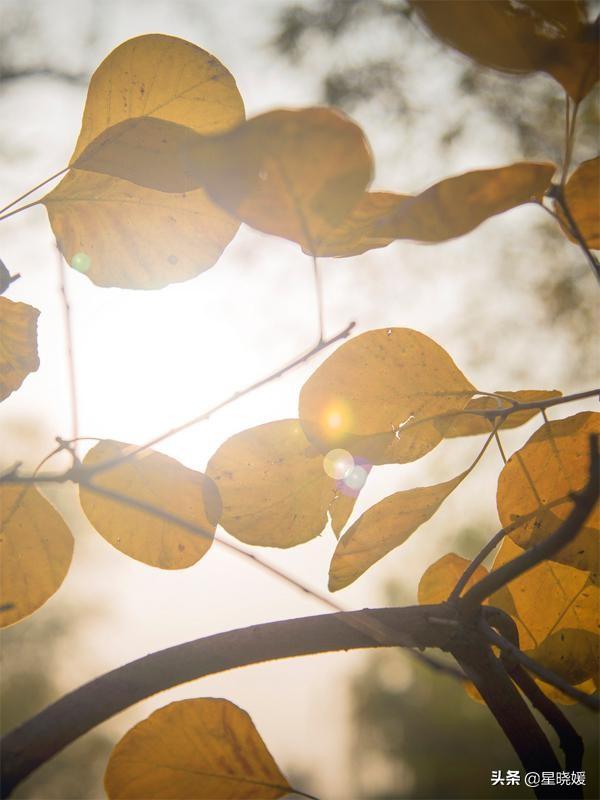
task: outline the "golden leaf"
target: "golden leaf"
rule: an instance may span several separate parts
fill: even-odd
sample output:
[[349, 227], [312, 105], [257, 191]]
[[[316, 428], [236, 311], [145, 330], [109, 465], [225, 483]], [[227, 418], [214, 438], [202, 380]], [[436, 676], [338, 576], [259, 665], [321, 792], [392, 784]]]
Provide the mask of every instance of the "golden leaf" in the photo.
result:
[[[223, 443], [210, 460], [207, 467], [207, 474], [215, 481], [223, 502], [223, 512], [220, 523], [227, 532], [247, 544], [287, 548], [306, 542], [321, 533], [327, 523], [329, 511], [335, 528], [338, 532], [351, 512], [357, 492], [345, 487], [343, 479], [336, 480], [325, 472], [323, 454], [314, 448], [307, 439], [298, 420], [280, 420], [255, 427], [236, 434]], [[348, 473], [353, 466], [349, 462]]]
[[[212, 544], [214, 533], [221, 511], [221, 502], [215, 485], [206, 475], [189, 469], [166, 455], [147, 449], [132, 458], [93, 475], [92, 482], [102, 488], [152, 506], [201, 529], [206, 534], [195, 533], [171, 520], [93, 491], [84, 485], [80, 485], [80, 499], [83, 511], [94, 528], [113, 546], [127, 555], [146, 564], [164, 569], [182, 569], [190, 566], [203, 557]], [[136, 446], [104, 439], [89, 451], [83, 462], [85, 467], [92, 467], [127, 456]]]
[[412, 489], [395, 493], [370, 508], [354, 523], [340, 540], [332, 557], [329, 574], [329, 590], [334, 591], [344, 588], [361, 576], [366, 570], [395, 548], [404, 543], [415, 530], [432, 517], [442, 503], [468, 474], [468, 470], [448, 481], [437, 485]]
[[[448, 553], [429, 566], [420, 580], [418, 588], [418, 604], [438, 604], [446, 601], [461, 577], [471, 562], [455, 553]], [[460, 594], [463, 594], [488, 574], [488, 570], [484, 566], [479, 565]]]
[[[537, 402], [562, 396], [561, 392], [557, 390], [531, 390], [509, 391], [499, 390], [494, 393], [498, 397], [484, 396], [471, 399], [465, 407], [465, 411], [480, 410], [490, 411], [510, 407], [511, 403], [501, 399], [505, 398], [521, 403]], [[449, 438], [485, 434], [489, 435], [495, 426], [491, 420], [472, 414], [464, 413], [448, 419], [440, 420], [439, 425], [444, 434], [444, 438]], [[526, 423], [540, 412], [536, 408], [517, 411], [507, 416], [499, 426], [499, 430], [519, 427]]]
[[[600, 249], [600, 158], [597, 157], [584, 162], [576, 169], [567, 182], [564, 191], [564, 198], [571, 215], [575, 222], [588, 247], [592, 249]], [[569, 226], [559, 206], [555, 202], [555, 208], [564, 231], [568, 238], [573, 242], [577, 241], [570, 232]]]
[[298, 110], [274, 110], [249, 120], [228, 133], [208, 139], [195, 150], [196, 167], [205, 187], [213, 199], [238, 218], [259, 230], [298, 242], [307, 253], [318, 253], [320, 244], [344, 219], [361, 198], [372, 174], [372, 162], [370, 150], [360, 128], [342, 113], [329, 108], [307, 108]]
[[[574, 505], [569, 493], [581, 490], [588, 480], [589, 468], [589, 435], [600, 432], [600, 413], [583, 412], [568, 418], [549, 422], [538, 429], [521, 449], [512, 455], [499, 476], [497, 495], [497, 507], [502, 526], [507, 526], [528, 515], [533, 515], [509, 535], [521, 547], [527, 547], [547, 537], [566, 519]], [[598, 520], [597, 513], [592, 515], [575, 539], [554, 556], [554, 560], [593, 572], [598, 571], [599, 543]]]
[[504, 212], [519, 205], [541, 198], [549, 187], [556, 167], [548, 163], [522, 162], [499, 168], [474, 171], [446, 179], [408, 200], [403, 199], [392, 212], [371, 223], [371, 235], [383, 238], [408, 239], [432, 243], [440, 242], [466, 234], [490, 217]]
[[110, 800], [180, 800], [185, 797], [200, 800], [275, 800], [289, 793], [292, 789], [274, 761], [248, 714], [232, 703], [223, 699], [203, 698], [174, 702], [156, 711], [125, 734], [112, 752], [105, 775], [105, 789]]
[[0, 296], [0, 402], [21, 386], [26, 376], [39, 368], [39, 361], [37, 349], [37, 319], [40, 312], [35, 308], [23, 303], [15, 302]]
[[68, 571], [72, 558], [74, 543], [73, 537], [61, 516], [33, 485], [0, 484], [0, 569], [1, 605], [6, 607], [0, 614], [0, 626], [3, 627], [14, 623], [31, 614], [41, 606], [58, 590]]
[[303, 386], [300, 396], [300, 419], [309, 439], [325, 452], [335, 447], [343, 447], [370, 464], [402, 463], [421, 458], [442, 440], [442, 434], [429, 417], [464, 408], [476, 390], [456, 366], [446, 351], [424, 334], [405, 328], [371, 330], [343, 344], [316, 370]]

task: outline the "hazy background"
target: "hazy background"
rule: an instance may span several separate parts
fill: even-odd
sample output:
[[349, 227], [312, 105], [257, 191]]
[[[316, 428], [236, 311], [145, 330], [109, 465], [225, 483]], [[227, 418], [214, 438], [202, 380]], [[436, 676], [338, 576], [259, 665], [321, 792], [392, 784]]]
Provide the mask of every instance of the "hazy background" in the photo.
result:
[[[467, 60], [432, 41], [395, 3], [328, 0], [291, 9], [283, 0], [113, 0], [4, 0], [0, 7], [0, 206], [66, 165], [77, 137], [89, 75], [104, 57], [123, 40], [149, 31], [181, 36], [214, 53], [235, 75], [249, 116], [271, 108], [327, 101], [343, 105], [365, 129], [375, 153], [375, 187], [413, 193], [450, 174], [522, 159], [559, 160], [564, 111], [559, 88], [542, 76], [518, 80], [474, 69]], [[226, 697], [247, 709], [291, 783], [324, 797], [482, 797], [489, 792], [489, 768], [519, 768], [487, 714], [447, 680], [418, 673], [403, 654], [341, 653], [253, 667], [189, 684], [149, 700], [101, 726], [34, 775], [14, 796], [34, 798], [102, 798], [101, 777], [110, 747], [130, 726], [170, 700], [201, 695]], [[198, 413], [312, 346], [317, 334], [311, 264], [296, 245], [242, 228], [215, 268], [195, 280], [152, 293], [99, 288], [79, 273], [69, 270], [81, 434], [141, 443]], [[524, 207], [492, 219], [467, 237], [432, 248], [403, 242], [354, 259], [322, 261], [327, 335], [356, 319], [358, 331], [387, 326], [412, 326], [438, 340], [474, 384], [485, 390], [528, 388], [582, 390], [598, 382], [598, 353], [589, 334], [598, 321], [595, 282], [582, 255], [556, 232], [553, 221], [538, 208]], [[40, 611], [2, 636], [3, 726], [7, 729], [80, 683], [147, 652], [221, 630], [324, 611], [322, 605], [217, 547], [188, 571], [163, 572], [123, 557], [94, 532], [78, 508], [73, 487], [48, 488], [47, 494], [71, 524], [77, 539], [73, 566], [61, 589]], [[39, 339], [41, 366], [1, 407], [4, 466], [20, 459], [31, 469], [53, 448], [55, 435], [70, 436], [69, 394], [57, 257], [45, 211], [40, 206], [1, 223], [0, 258], [23, 278], [11, 286], [9, 297], [40, 307]], [[479, 469], [453, 494], [435, 519], [335, 599], [349, 607], [415, 602], [418, 580], [429, 563], [446, 551], [471, 557], [496, 529], [495, 488], [501, 457], [491, 449]], [[159, 447], [192, 468], [200, 469], [223, 440], [241, 429], [296, 414], [299, 388], [321, 359], [317, 359]], [[481, 442], [447, 442], [417, 464], [374, 469], [356, 507], [355, 516], [392, 491], [447, 479], [469, 465]], [[316, 540], [287, 552], [263, 551], [303, 581], [324, 591], [335, 538], [329, 530]], [[575, 161], [594, 155], [598, 115], [597, 95], [586, 103]], [[520, 446], [540, 422], [503, 436], [507, 451]], [[590, 405], [574, 405], [552, 414], [565, 416]]]

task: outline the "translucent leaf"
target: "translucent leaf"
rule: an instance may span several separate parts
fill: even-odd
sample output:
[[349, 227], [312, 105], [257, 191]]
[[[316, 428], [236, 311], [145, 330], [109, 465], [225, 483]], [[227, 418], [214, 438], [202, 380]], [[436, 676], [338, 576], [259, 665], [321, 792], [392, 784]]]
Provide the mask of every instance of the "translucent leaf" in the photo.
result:
[[129, 731], [113, 749], [105, 775], [105, 787], [109, 800], [178, 800], [185, 797], [200, 800], [274, 800], [288, 794], [292, 789], [274, 761], [248, 714], [228, 700], [204, 698], [175, 702], [156, 711]]
[[61, 516], [34, 486], [5, 484], [0, 486], [0, 606], [6, 607], [0, 614], [0, 627], [10, 625], [29, 615], [41, 606], [58, 590], [68, 571], [72, 558], [74, 543], [73, 537]]
[[[540, 401], [562, 396], [561, 392], [557, 390], [522, 390], [514, 392], [499, 390], [495, 393], [498, 397], [483, 396], [471, 399], [465, 407], [465, 411], [480, 410], [491, 410], [507, 408], [512, 404], [499, 398], [501, 397], [522, 403], [527, 403]], [[489, 435], [494, 427], [494, 423], [485, 418], [470, 414], [460, 414], [450, 420], [441, 420], [439, 424], [445, 438], [449, 438], [485, 434]], [[520, 427], [541, 412], [536, 409], [525, 409], [509, 415], [498, 428], [505, 429]]]
[[[594, 249], [600, 249], [600, 158], [596, 157], [581, 164], [570, 177], [564, 189], [565, 200], [571, 214], [589, 248]], [[569, 227], [559, 207], [555, 203], [555, 208], [567, 237], [573, 241], [577, 241], [569, 231]]]
[[287, 548], [306, 542], [321, 533], [327, 524], [329, 511], [338, 532], [351, 512], [357, 492], [346, 487], [343, 480], [330, 477], [325, 471], [323, 454], [314, 448], [307, 439], [298, 420], [281, 420], [258, 426], [234, 435], [221, 445], [208, 463], [207, 474], [215, 481], [223, 502], [223, 512], [220, 523], [227, 532], [247, 544]]
[[[461, 577], [471, 562], [455, 553], [450, 553], [443, 556], [427, 568], [419, 583], [418, 590], [418, 604], [438, 604], [446, 601]], [[488, 570], [484, 566], [479, 565], [460, 594], [462, 595], [475, 584], [488, 574]]]
[[443, 180], [409, 200], [403, 199], [391, 213], [372, 223], [372, 235], [383, 238], [408, 239], [432, 243], [440, 242], [466, 234], [490, 217], [504, 212], [514, 207], [542, 197], [549, 187], [556, 168], [554, 164], [544, 163], [521, 162], [504, 167], [470, 172]]
[[[206, 535], [195, 533], [170, 520], [99, 494], [80, 485], [80, 499], [83, 510], [91, 524], [112, 545], [125, 554], [146, 564], [164, 569], [182, 569], [196, 563], [210, 548], [221, 511], [221, 503], [215, 484], [205, 475], [187, 468], [174, 459], [152, 450], [144, 450], [139, 455], [94, 475], [93, 482], [101, 487], [150, 505], [200, 528]], [[125, 456], [137, 447], [106, 439], [97, 444], [84, 458], [84, 466], [91, 467]]]
[[468, 470], [450, 480], [434, 486], [422, 487], [396, 493], [386, 498], [369, 509], [354, 523], [339, 541], [331, 561], [329, 576], [329, 590], [336, 591], [346, 587], [392, 550], [405, 542], [414, 531], [432, 517], [442, 503], [468, 474]]
[[227, 134], [207, 140], [203, 147], [196, 151], [196, 167], [204, 185], [212, 197], [227, 210], [256, 229], [298, 242], [307, 253], [319, 253], [319, 245], [345, 218], [361, 198], [372, 174], [372, 162], [370, 150], [360, 128], [342, 113], [326, 108], [308, 108], [297, 110], [275, 110], [249, 120]]
[[[303, 386], [300, 396], [300, 419], [309, 439], [325, 452], [336, 447], [342, 447], [369, 464], [402, 463], [420, 458], [440, 442], [443, 436], [433, 421], [423, 421], [432, 416], [463, 408], [476, 390], [459, 370], [445, 350], [424, 334], [406, 328], [395, 328], [369, 331], [343, 344], [318, 368]], [[401, 428], [404, 423], [411, 423], [405, 431]]]
[[485, 66], [512, 73], [527, 73], [545, 71], [561, 84], [574, 100], [580, 100], [590, 91], [597, 79], [597, 46], [592, 25], [585, 21], [580, 3], [577, 9], [568, 9], [569, 2], [524, 2], [519, 4], [504, 0], [478, 0], [477, 4], [469, 0], [410, 0], [432, 33], [452, 47]]
[[[138, 289], [159, 289], [171, 283], [189, 280], [214, 265], [238, 228], [238, 222], [212, 203], [201, 189], [182, 194], [169, 194], [139, 186], [128, 181], [97, 173], [72, 170], [44, 199], [53, 232], [67, 261], [74, 267], [83, 271], [98, 286]], [[83, 256], [83, 266], [78, 265]]]
[[390, 213], [397, 210], [404, 203], [412, 199], [410, 195], [401, 195], [389, 192], [365, 192], [350, 214], [336, 227], [329, 231], [326, 238], [320, 241], [315, 254], [319, 256], [344, 257], [359, 255], [371, 249], [384, 247], [394, 241], [394, 236], [382, 237], [377, 234], [376, 226], [379, 221], [388, 217]]
[[[582, 489], [587, 481], [589, 472], [589, 435], [600, 432], [600, 413], [582, 412], [566, 419], [549, 422], [537, 430], [520, 450], [513, 454], [499, 476], [497, 495], [498, 514], [504, 527], [523, 516], [534, 515], [509, 535], [518, 545], [527, 547], [545, 538], [553, 532], [569, 514], [573, 506], [570, 493]], [[554, 556], [554, 560], [594, 572], [598, 570], [599, 546], [597, 509], [576, 538]]]
[[[70, 163], [72, 167], [80, 162], [89, 169], [101, 166], [104, 171], [135, 179], [143, 183], [180, 192], [172, 197], [116, 177], [72, 171], [43, 200], [61, 251], [73, 266], [84, 263], [86, 273], [97, 285], [127, 288], [157, 288], [194, 277], [214, 264], [240, 225], [214, 205], [201, 189], [181, 195], [181, 187], [187, 188], [188, 167], [184, 149], [177, 171], [161, 186], [169, 167], [156, 162], [156, 150], [145, 146], [144, 131], [156, 131], [160, 119], [171, 133], [176, 129], [170, 122], [202, 134], [214, 134], [234, 126], [244, 118], [243, 103], [232, 76], [212, 55], [185, 40], [153, 33], [121, 43], [101, 64], [91, 79], [79, 138]], [[118, 135], [137, 131], [139, 136], [137, 156], [133, 157], [130, 148], [118, 148]], [[153, 134], [150, 143], [174, 157], [181, 139], [162, 145]], [[130, 120], [142, 117], [153, 117], [157, 122], [136, 122], [132, 129]], [[149, 169], [145, 180], [142, 176], [145, 161]]]
[[599, 646], [600, 640], [598, 634], [590, 631], [581, 629], [561, 628], [561, 630], [551, 634], [534, 650], [527, 654], [562, 677], [572, 685], [576, 685], [584, 682], [597, 673], [600, 662], [599, 655]]
[[39, 368], [39, 361], [37, 349], [37, 319], [40, 312], [35, 308], [23, 303], [15, 302], [0, 296], [0, 402], [20, 387], [27, 375]]

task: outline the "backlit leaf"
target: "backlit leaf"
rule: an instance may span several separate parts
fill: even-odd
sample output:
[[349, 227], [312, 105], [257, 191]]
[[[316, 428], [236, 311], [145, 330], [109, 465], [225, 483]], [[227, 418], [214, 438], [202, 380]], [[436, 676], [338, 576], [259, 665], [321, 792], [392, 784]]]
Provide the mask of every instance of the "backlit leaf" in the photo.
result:
[[[566, 419], [549, 422], [538, 429], [521, 449], [513, 454], [501, 472], [498, 483], [497, 498], [498, 513], [503, 526], [509, 525], [520, 517], [534, 515], [509, 535], [521, 547], [527, 547], [547, 537], [566, 519], [573, 507], [573, 502], [569, 496], [571, 492], [581, 490], [587, 481], [589, 472], [589, 435], [600, 432], [600, 413], [582, 412]], [[594, 572], [598, 570], [599, 544], [597, 512], [587, 519], [586, 525], [573, 541], [555, 555], [554, 560]]]
[[407, 200], [403, 198], [391, 212], [371, 224], [370, 235], [382, 238], [408, 239], [432, 243], [440, 242], [466, 234], [490, 217], [504, 212], [514, 207], [542, 197], [550, 185], [552, 177], [556, 169], [555, 165], [547, 163], [520, 162], [505, 167], [474, 171], [446, 179], [434, 185], [422, 193]]
[[349, 529], [339, 541], [331, 561], [329, 576], [329, 591], [336, 591], [347, 586], [359, 577], [370, 567], [392, 550], [405, 542], [414, 531], [432, 517], [442, 503], [468, 474], [468, 470], [450, 480], [434, 486], [422, 487], [396, 493], [379, 502], [363, 514]]
[[129, 731], [113, 749], [105, 775], [105, 789], [110, 800], [177, 800], [192, 798], [196, 800], [274, 800], [289, 793], [292, 789], [274, 761], [248, 714], [232, 703], [223, 699], [203, 698], [175, 702], [156, 711]]
[[14, 484], [0, 485], [0, 606], [7, 606], [0, 614], [0, 627], [12, 624], [29, 615], [41, 606], [58, 590], [68, 571], [72, 558], [74, 543], [73, 537], [61, 516], [34, 486], [25, 486]]
[[[581, 164], [570, 177], [565, 186], [564, 195], [567, 206], [578, 228], [590, 249], [600, 249], [600, 158], [596, 157]], [[555, 209], [561, 220], [562, 227], [566, 234], [572, 241], [577, 241], [570, 232], [569, 227], [559, 207], [555, 203]]]
[[[537, 402], [562, 396], [562, 392], [555, 390], [523, 390], [515, 392], [500, 390], [494, 393], [497, 397], [484, 396], [470, 399], [464, 411], [501, 409], [509, 407], [511, 403], [500, 398], [506, 398], [521, 403]], [[439, 424], [444, 433], [444, 438], [451, 438], [474, 435], [485, 434], [489, 435], [494, 427], [494, 422], [483, 417], [465, 413], [456, 416], [449, 420], [441, 420]], [[500, 424], [499, 430], [520, 427], [541, 412], [537, 409], [525, 409], [511, 414]]]
[[[221, 132], [239, 123], [244, 117], [244, 106], [232, 76], [215, 57], [187, 41], [160, 34], [150, 34], [125, 41], [102, 62], [91, 79], [80, 134], [70, 165], [101, 169], [116, 177], [72, 170], [43, 200], [58, 244], [68, 262], [79, 269], [78, 263], [86, 263], [85, 272], [97, 285], [130, 288], [157, 288], [194, 277], [214, 264], [240, 224], [214, 205], [201, 189], [182, 194], [190, 185], [185, 149], [194, 132], [206, 135]], [[155, 187], [180, 193], [168, 197]], [[143, 187], [122, 178], [139, 180]]]
[[342, 113], [328, 108], [308, 108], [297, 110], [275, 110], [249, 120], [230, 132], [207, 140], [195, 153], [197, 169], [203, 184], [213, 199], [238, 218], [259, 230], [298, 242], [307, 253], [319, 253], [319, 243], [325, 240], [346, 217], [361, 198], [372, 174], [372, 162], [370, 150], [360, 128]]
[[[424, 334], [405, 328], [371, 330], [341, 345], [313, 374], [303, 386], [300, 396], [300, 419], [309, 439], [325, 452], [341, 446], [370, 464], [403, 463], [420, 458], [440, 442], [443, 436], [433, 421], [422, 422], [432, 416], [463, 408], [476, 390], [456, 366], [446, 351]], [[405, 423], [411, 423], [404, 432], [401, 426]]]
[[[193, 278], [213, 265], [238, 228], [238, 222], [212, 203], [201, 189], [182, 194], [170, 194], [146, 188], [127, 181], [97, 173], [72, 170], [44, 199], [53, 232], [67, 261], [82, 271], [98, 286], [137, 289], [156, 289]], [[80, 267], [77, 260], [80, 255], [85, 256], [85, 266]]]
[[590, 91], [597, 79], [597, 47], [593, 26], [586, 21], [580, 3], [578, 10], [570, 9], [571, 2], [526, 2], [518, 4], [505, 0], [477, 0], [476, 4], [469, 0], [410, 0], [431, 32], [452, 47], [485, 66], [512, 73], [527, 73], [545, 71], [561, 84], [574, 100], [580, 100]]
[[[455, 553], [450, 553], [443, 556], [427, 568], [419, 582], [418, 591], [418, 604], [438, 604], [446, 601], [461, 577], [471, 562]], [[479, 565], [462, 591], [461, 595], [487, 575], [488, 571], [484, 566]]]
[[[152, 450], [144, 450], [138, 455], [93, 476], [93, 482], [101, 487], [150, 505], [200, 528], [206, 535], [195, 533], [170, 520], [99, 494], [84, 486], [80, 485], [80, 499], [83, 510], [91, 524], [113, 546], [132, 558], [162, 569], [182, 569], [196, 563], [210, 548], [221, 511], [221, 503], [215, 484], [205, 475], [187, 468], [174, 459]], [[84, 466], [91, 467], [125, 456], [137, 447], [110, 440], [103, 440], [89, 451], [84, 460]]]
[[19, 388], [28, 374], [38, 369], [39, 363], [37, 348], [37, 319], [40, 312], [35, 308], [23, 303], [15, 302], [0, 296], [0, 401], [5, 399], [14, 391]]
[[223, 512], [220, 523], [227, 532], [247, 544], [287, 548], [306, 542], [321, 533], [327, 523], [329, 512], [338, 533], [351, 512], [357, 493], [346, 486], [343, 479], [337, 480], [329, 476], [324, 469], [324, 457], [307, 439], [298, 420], [280, 420], [255, 427], [234, 435], [221, 445], [208, 463], [207, 472], [217, 486], [223, 502]]

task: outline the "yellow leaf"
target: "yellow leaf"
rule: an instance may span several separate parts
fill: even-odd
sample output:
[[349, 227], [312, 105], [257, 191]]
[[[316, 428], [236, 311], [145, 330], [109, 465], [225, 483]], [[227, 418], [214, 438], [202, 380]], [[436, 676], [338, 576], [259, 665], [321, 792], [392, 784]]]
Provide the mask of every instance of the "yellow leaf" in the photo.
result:
[[[533, 515], [510, 535], [518, 545], [527, 547], [547, 537], [566, 519], [574, 505], [569, 493], [581, 490], [587, 481], [589, 472], [589, 435], [600, 432], [600, 413], [582, 412], [566, 419], [549, 422], [538, 429], [521, 449], [513, 454], [501, 472], [498, 483], [497, 496], [498, 513], [503, 527], [515, 522], [518, 518]], [[573, 541], [555, 555], [554, 560], [593, 572], [598, 570], [599, 547], [598, 518], [596, 512], [587, 521], [586, 525]]]
[[[420, 581], [418, 589], [418, 604], [438, 604], [446, 601], [461, 577], [471, 562], [467, 559], [461, 557], [454, 553], [450, 553], [443, 556], [427, 568]], [[461, 595], [487, 575], [488, 571], [484, 566], [479, 565], [462, 591]]]
[[21, 386], [25, 378], [29, 373], [37, 370], [39, 366], [39, 361], [37, 349], [37, 319], [40, 313], [37, 309], [26, 304], [12, 301], [4, 297], [0, 297], [0, 402]]
[[[183, 195], [181, 187], [187, 188], [189, 171], [185, 152], [181, 153], [180, 171], [161, 187], [181, 193], [170, 195], [115, 177], [73, 170], [43, 199], [58, 244], [68, 262], [88, 275], [97, 285], [127, 288], [159, 288], [170, 283], [190, 279], [214, 265], [240, 224], [212, 203], [201, 188]], [[70, 165], [95, 166], [157, 187], [164, 181], [170, 164], [155, 163], [156, 151], [153, 146], [177, 159], [175, 152], [182, 143], [180, 136], [164, 145], [156, 140], [157, 127], [172, 132], [180, 129], [168, 122], [192, 129], [185, 136], [183, 151], [194, 132], [205, 135], [221, 132], [239, 123], [244, 117], [243, 103], [231, 74], [212, 55], [190, 43], [170, 36], [151, 34], [128, 40], [114, 50], [98, 68], [91, 79], [80, 134]], [[132, 157], [131, 148], [119, 148], [119, 134], [128, 133], [129, 141], [139, 134], [137, 156]], [[143, 179], [145, 161], [148, 165], [147, 180]], [[142, 122], [139, 117], [151, 117], [154, 121]], [[153, 131], [148, 148], [148, 130]]]
[[[596, 157], [582, 163], [575, 171], [568, 180], [564, 190], [564, 197], [568, 208], [578, 228], [590, 249], [600, 249], [600, 158]], [[577, 242], [570, 232], [569, 227], [559, 206], [555, 202], [555, 209], [558, 215], [565, 233], [571, 241]]]
[[361, 576], [365, 571], [392, 550], [405, 542], [415, 530], [432, 517], [442, 503], [468, 474], [469, 470], [442, 484], [398, 492], [386, 498], [365, 512], [349, 529], [339, 541], [331, 561], [329, 576], [329, 590], [334, 591], [344, 588]]
[[580, 3], [577, 9], [567, 9], [571, 2], [525, 2], [518, 5], [507, 0], [478, 0], [475, 4], [469, 0], [410, 0], [432, 33], [452, 47], [485, 66], [512, 73], [527, 73], [544, 70], [565, 88], [573, 100], [579, 101], [590, 91], [597, 79], [597, 45], [592, 24], [587, 23]]
[[275, 800], [289, 793], [292, 789], [274, 761], [248, 714], [225, 699], [202, 698], [175, 702], [156, 711], [129, 731], [113, 749], [105, 775], [105, 789], [110, 800], [177, 800], [192, 798], [196, 800]]
[[406, 202], [412, 199], [410, 195], [401, 195], [388, 192], [365, 192], [350, 214], [336, 227], [329, 231], [325, 239], [321, 240], [314, 255], [334, 257], [345, 257], [358, 255], [368, 250], [387, 246], [394, 240], [394, 236], [380, 237], [375, 229], [378, 222], [400, 207]]
[[529, 652], [528, 655], [566, 680], [573, 686], [585, 682], [598, 673], [600, 661], [599, 656], [599, 646], [600, 640], [598, 634], [582, 629], [577, 629], [562, 627], [560, 631], [551, 634], [535, 649]]
[[345, 218], [361, 198], [372, 174], [372, 162], [370, 150], [360, 128], [342, 113], [326, 108], [307, 108], [298, 110], [275, 110], [250, 119], [231, 132], [207, 139], [195, 152], [197, 170], [205, 187], [213, 199], [241, 220], [259, 230], [298, 242], [307, 253], [318, 253], [320, 244]]
[[0, 626], [3, 627], [14, 623], [29, 615], [41, 606], [58, 590], [68, 571], [72, 558], [74, 543], [73, 537], [60, 515], [35, 487], [10, 484], [0, 485], [0, 568], [1, 606], [8, 606], [0, 614]]
[[[500, 399], [505, 398], [522, 403], [536, 402], [562, 396], [561, 392], [557, 390], [522, 390], [514, 392], [510, 391], [499, 390], [494, 393], [497, 397], [484, 396], [471, 399], [465, 407], [465, 411], [502, 409], [512, 406], [510, 402]], [[485, 434], [489, 435], [494, 427], [494, 423], [486, 418], [471, 414], [458, 414], [449, 420], [441, 420], [439, 424], [446, 438]], [[519, 427], [527, 422], [540, 412], [536, 409], [525, 409], [509, 415], [498, 428], [506, 429]]]
[[[212, 266], [217, 261], [240, 224], [211, 202], [201, 189], [182, 194], [170, 194], [142, 187], [128, 181], [97, 173], [72, 170], [44, 199], [53, 232], [66, 259], [74, 267], [83, 271], [98, 286], [138, 289], [159, 289], [171, 283], [189, 280]], [[77, 262], [83, 255], [85, 266], [80, 268]]]
[[[287, 548], [306, 542], [321, 533], [328, 521], [328, 511], [332, 516], [337, 531], [343, 526], [354, 504], [356, 492], [346, 486], [343, 478], [337, 480], [326, 473], [323, 454], [315, 449], [307, 439], [298, 420], [280, 420], [255, 427], [234, 435], [221, 445], [208, 463], [207, 474], [215, 481], [223, 502], [223, 512], [220, 523], [227, 532], [247, 544]], [[341, 495], [345, 495], [345, 499], [338, 504]], [[348, 474], [353, 466], [349, 463]]]
[[[221, 511], [221, 504], [217, 489], [208, 476], [187, 468], [174, 459], [152, 450], [144, 450], [138, 455], [93, 476], [93, 482], [100, 487], [154, 507], [200, 528], [206, 535], [195, 533], [173, 521], [107, 497], [80, 485], [80, 499], [83, 510], [91, 524], [113, 546], [127, 555], [146, 564], [164, 569], [182, 569], [196, 563], [210, 548]], [[137, 447], [106, 439], [98, 443], [86, 456], [83, 463], [85, 467], [93, 467], [125, 456]]]
[[[422, 421], [432, 416], [463, 408], [476, 390], [460, 371], [445, 350], [425, 335], [410, 329], [395, 328], [369, 331], [343, 344], [318, 368], [303, 386], [300, 396], [300, 417], [307, 436], [325, 452], [336, 447], [343, 447], [370, 464], [403, 463], [420, 458], [440, 442], [443, 436], [433, 421]], [[409, 423], [405, 432], [400, 426]]]
[[549, 187], [556, 168], [554, 164], [544, 163], [521, 162], [504, 167], [470, 172], [443, 180], [420, 194], [402, 202], [390, 213], [371, 224], [371, 235], [383, 238], [408, 239], [432, 243], [440, 242], [464, 235], [492, 216], [499, 214], [519, 205], [541, 198]]

